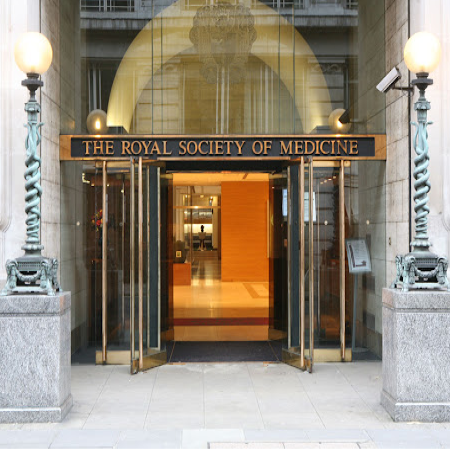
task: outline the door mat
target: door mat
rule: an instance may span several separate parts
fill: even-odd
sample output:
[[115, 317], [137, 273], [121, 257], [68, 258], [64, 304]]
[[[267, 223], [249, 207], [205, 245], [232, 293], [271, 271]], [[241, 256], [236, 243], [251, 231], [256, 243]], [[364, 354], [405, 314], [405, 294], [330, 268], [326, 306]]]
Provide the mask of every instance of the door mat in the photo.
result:
[[281, 361], [281, 342], [277, 341], [224, 341], [208, 342], [186, 341], [174, 341], [168, 361], [169, 363], [192, 362], [254, 362], [258, 361], [265, 362], [274, 362]]

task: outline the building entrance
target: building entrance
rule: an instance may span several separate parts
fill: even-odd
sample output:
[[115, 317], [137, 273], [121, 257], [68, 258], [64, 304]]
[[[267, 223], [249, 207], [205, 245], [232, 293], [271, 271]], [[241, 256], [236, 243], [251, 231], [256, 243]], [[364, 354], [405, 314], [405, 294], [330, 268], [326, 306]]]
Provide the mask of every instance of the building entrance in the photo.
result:
[[[246, 171], [239, 170], [209, 171], [196, 172], [195, 162], [188, 164], [190, 171], [181, 172], [169, 163], [157, 163], [134, 159], [129, 162], [101, 161], [82, 175], [94, 190], [86, 206], [91, 219], [91, 272], [88, 320], [92, 342], [96, 348], [95, 361], [100, 364], [130, 364], [133, 373], [175, 360], [171, 358], [178, 342], [189, 353], [186, 342], [271, 341], [273, 353], [283, 361], [303, 369], [312, 369], [313, 360], [326, 361], [351, 360], [352, 314], [352, 291], [344, 251], [345, 240], [350, 234], [350, 218], [346, 200], [350, 186], [350, 162], [301, 160], [291, 162], [284, 161], [252, 171], [250, 162]], [[214, 354], [206, 360], [215, 361]]]

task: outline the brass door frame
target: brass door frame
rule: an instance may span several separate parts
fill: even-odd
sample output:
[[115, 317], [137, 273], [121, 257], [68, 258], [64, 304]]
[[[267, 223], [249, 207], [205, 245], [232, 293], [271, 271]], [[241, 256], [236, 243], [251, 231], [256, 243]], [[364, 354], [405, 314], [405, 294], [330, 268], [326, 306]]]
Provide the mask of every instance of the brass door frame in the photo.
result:
[[[308, 176], [309, 186], [309, 198], [308, 202], [309, 210], [309, 251], [308, 249], [309, 257], [309, 358], [304, 362], [309, 372], [312, 372], [314, 360], [314, 271], [314, 214], [314, 188], [313, 190], [314, 173], [313, 160], [311, 159], [309, 163], [309, 172]], [[304, 228], [304, 217], [303, 219], [302, 225]], [[304, 334], [301, 338], [304, 339]]]
[[[107, 196], [107, 170], [109, 166], [117, 166], [117, 163], [110, 163], [105, 160], [101, 162], [102, 172], [102, 208], [104, 215], [104, 225], [102, 229], [102, 350], [96, 352], [95, 360], [96, 364], [115, 364], [130, 365], [131, 373], [134, 373], [164, 364], [166, 360], [166, 352], [161, 352], [161, 332], [158, 333], [158, 347], [153, 349], [148, 345], [144, 349], [144, 298], [143, 294], [144, 276], [144, 256], [143, 252], [144, 232], [144, 215], [143, 206], [144, 196], [143, 163], [142, 159], [136, 160], [131, 157], [129, 165], [130, 183], [130, 350], [108, 350], [107, 345], [108, 288], [107, 277], [108, 264], [107, 253], [107, 225], [108, 219]], [[137, 166], [138, 190], [138, 290], [138, 349], [134, 348], [135, 344], [136, 284], [136, 192], [136, 168]], [[158, 327], [161, 328], [160, 315], [161, 308], [160, 263], [160, 238], [158, 233]], [[149, 220], [150, 208], [149, 195], [150, 191], [149, 176], [147, 171], [146, 184], [147, 202], [146, 233], [147, 239], [150, 235], [150, 225]], [[158, 228], [160, 228], [160, 190], [159, 186], [160, 170], [158, 166], [157, 170], [158, 184]], [[146, 326], [148, 337], [150, 330], [150, 323], [148, 319]], [[149, 297], [149, 282], [147, 282], [147, 300]], [[149, 281], [150, 267], [149, 260], [147, 274]], [[153, 164], [144, 164], [148, 166]]]
[[107, 360], [107, 225], [108, 221], [107, 200], [107, 195], [106, 191], [107, 185], [107, 162], [103, 160], [102, 165], [102, 212], [104, 219], [103, 218], [102, 237], [102, 363], [105, 364]]
[[[350, 167], [351, 161], [325, 161], [310, 159], [307, 163], [303, 157], [296, 161], [299, 172], [299, 221], [300, 271], [299, 275], [300, 295], [300, 345], [298, 349], [291, 347], [291, 306], [290, 301], [288, 307], [288, 350], [283, 350], [283, 361], [304, 370], [312, 371], [314, 362], [335, 362], [352, 360], [352, 350], [346, 347], [345, 332], [345, 309], [346, 304], [345, 295], [345, 183], [345, 168]], [[339, 167], [339, 228], [340, 272], [339, 276], [340, 284], [340, 348], [322, 349], [314, 349], [314, 332], [315, 324], [314, 309], [315, 305], [314, 298], [314, 281], [315, 277], [314, 262], [314, 230], [313, 223], [314, 205], [313, 201], [314, 179], [314, 171], [315, 167]], [[304, 197], [305, 171], [306, 163], [309, 169], [309, 218], [311, 226], [309, 228], [309, 318], [306, 317], [305, 306], [305, 276], [303, 268], [305, 267], [305, 233], [304, 229], [305, 225]], [[291, 301], [290, 247], [288, 245], [288, 297]], [[305, 345], [305, 320], [309, 320], [309, 338], [310, 348], [306, 352]], [[288, 170], [288, 211], [291, 211], [290, 184], [290, 173]], [[288, 221], [289, 235], [290, 225]], [[290, 168], [295, 166], [291, 164]]]
[[340, 336], [341, 358], [344, 362], [345, 358], [345, 286], [345, 191], [344, 193], [345, 186], [344, 161], [340, 161], [339, 174], [339, 223], [340, 229], [339, 238], [340, 260]]
[[[101, 161], [102, 173], [102, 207], [104, 222], [102, 229], [102, 347], [100, 351], [96, 351], [95, 358], [95, 364], [101, 364], [126, 365], [130, 364], [130, 354], [133, 358], [132, 349], [128, 350], [108, 350], [107, 329], [108, 305], [107, 299], [108, 293], [107, 273], [108, 269], [108, 259], [107, 250], [108, 246], [107, 231], [108, 216], [107, 197], [107, 171], [109, 167], [114, 168], [118, 166], [117, 164], [105, 160]], [[134, 216], [134, 161], [130, 159], [130, 176], [131, 196], [131, 206], [130, 210], [131, 220]], [[134, 254], [130, 261], [130, 298], [134, 293], [134, 283], [131, 282], [134, 276]], [[134, 342], [134, 314], [130, 318], [130, 341]], [[134, 243], [134, 229], [130, 228], [130, 244]], [[122, 305], [124, 308], [124, 293], [122, 287]], [[119, 165], [125, 167], [126, 161]], [[134, 252], [133, 245], [130, 252]], [[122, 315], [122, 321], [124, 324], [124, 318]], [[122, 213], [125, 214], [124, 207]], [[125, 313], [123, 308], [122, 314]], [[122, 242], [122, 250], [124, 246]]]
[[[148, 277], [147, 282], [147, 320], [145, 321], [144, 314], [143, 278], [144, 276], [144, 224], [143, 203], [144, 199], [143, 192], [144, 187], [143, 172], [143, 164], [142, 159], [139, 159], [138, 166], [138, 246], [139, 250], [138, 261], [138, 304], [139, 312], [138, 321], [139, 336], [138, 346], [139, 350], [133, 354], [133, 341], [131, 344], [131, 356], [130, 373], [134, 374], [144, 370], [159, 366], [167, 362], [167, 351], [161, 351], [161, 239], [160, 235], [161, 225], [161, 193], [160, 188], [161, 170], [159, 164], [145, 163], [147, 173], [146, 188], [147, 197], [146, 226], [146, 236], [149, 238], [151, 233], [149, 218], [154, 212], [150, 210], [149, 193], [150, 195], [149, 166], [156, 166], [157, 180], [157, 198], [156, 213], [158, 218], [157, 233], [158, 237], [157, 242], [157, 249], [158, 259], [157, 276], [158, 290], [157, 299], [158, 311], [157, 316], [158, 340], [156, 348], [150, 347], [150, 322], [149, 318], [150, 314], [149, 306], [150, 298], [150, 274], [149, 239], [147, 241], [148, 268], [147, 273]], [[144, 349], [144, 323], [146, 321], [147, 340], [147, 344]], [[131, 302], [134, 310], [135, 297], [132, 297]], [[136, 225], [132, 223], [133, 228]]]

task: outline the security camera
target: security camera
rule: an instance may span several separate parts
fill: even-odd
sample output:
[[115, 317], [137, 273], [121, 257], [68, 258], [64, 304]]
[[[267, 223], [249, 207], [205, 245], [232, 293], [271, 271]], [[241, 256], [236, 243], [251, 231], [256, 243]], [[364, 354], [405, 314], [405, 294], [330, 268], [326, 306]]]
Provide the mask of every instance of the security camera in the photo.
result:
[[398, 68], [394, 67], [381, 81], [376, 87], [378, 91], [385, 93], [387, 92], [394, 87], [397, 82], [401, 77], [401, 74]]

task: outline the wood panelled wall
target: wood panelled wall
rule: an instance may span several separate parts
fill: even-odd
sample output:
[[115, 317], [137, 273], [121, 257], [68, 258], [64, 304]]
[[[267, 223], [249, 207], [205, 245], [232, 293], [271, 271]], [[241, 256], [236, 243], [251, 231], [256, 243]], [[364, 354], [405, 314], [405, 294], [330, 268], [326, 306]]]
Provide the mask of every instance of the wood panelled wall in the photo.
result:
[[269, 281], [269, 260], [267, 256], [267, 207], [269, 188], [269, 182], [222, 182], [221, 197], [222, 261], [221, 265], [222, 281]]

